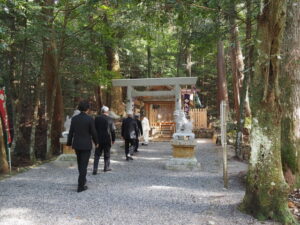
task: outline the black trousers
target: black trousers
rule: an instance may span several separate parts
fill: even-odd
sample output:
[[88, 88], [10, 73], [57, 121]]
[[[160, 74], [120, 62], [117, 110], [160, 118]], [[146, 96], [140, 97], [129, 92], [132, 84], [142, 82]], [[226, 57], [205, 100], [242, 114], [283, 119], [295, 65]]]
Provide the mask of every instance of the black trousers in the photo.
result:
[[127, 159], [128, 154], [133, 154], [133, 153], [135, 149], [135, 145], [136, 147], [135, 143], [135, 139], [125, 139], [125, 155]]
[[100, 157], [101, 157], [103, 152], [104, 152], [104, 154], [105, 168], [110, 166], [109, 165], [110, 153], [111, 145], [106, 143], [100, 143], [98, 148], [95, 149], [94, 160], [94, 171], [97, 171]]
[[75, 150], [77, 157], [78, 169], [79, 173], [78, 182], [78, 187], [83, 187], [85, 185], [86, 181], [86, 177], [88, 164], [91, 152], [91, 150], [77, 150], [77, 149]]
[[139, 138], [135, 139], [135, 147], [134, 151], [137, 152], [138, 151], [139, 143], [139, 139], [137, 139]]

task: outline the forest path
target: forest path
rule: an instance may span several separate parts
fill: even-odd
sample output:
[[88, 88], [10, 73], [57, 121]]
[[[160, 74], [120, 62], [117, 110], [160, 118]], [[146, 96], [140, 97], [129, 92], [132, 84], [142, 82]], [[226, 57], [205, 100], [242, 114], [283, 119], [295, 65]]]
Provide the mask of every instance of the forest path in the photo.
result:
[[[197, 146], [197, 158], [201, 165], [201, 171], [183, 171], [177, 172], [164, 169], [165, 164], [172, 154], [171, 145], [167, 142], [161, 142], [151, 143], [147, 146], [140, 146], [140, 151], [133, 161], [125, 161], [123, 149], [119, 148], [117, 153], [111, 156], [111, 172], [105, 173], [100, 170], [96, 176], [91, 175], [93, 158], [91, 156], [87, 177], [89, 190], [80, 193], [76, 193], [78, 171], [75, 163], [58, 164], [54, 162], [47, 163], [7, 179], [0, 181], [0, 225], [32, 225], [43, 225], [47, 224], [60, 225], [68, 224], [73, 225], [108, 224], [141, 225], [145, 224], [162, 225], [196, 224], [203, 225], [210, 224], [225, 225], [268, 224], [277, 224], [272, 222], [261, 223], [250, 216], [240, 212], [237, 208], [243, 197], [245, 188], [241, 181], [240, 174], [247, 170], [247, 164], [229, 159], [229, 189], [223, 189], [221, 154], [221, 148], [208, 139], [199, 139]], [[100, 168], [103, 169], [103, 158], [101, 158]]]

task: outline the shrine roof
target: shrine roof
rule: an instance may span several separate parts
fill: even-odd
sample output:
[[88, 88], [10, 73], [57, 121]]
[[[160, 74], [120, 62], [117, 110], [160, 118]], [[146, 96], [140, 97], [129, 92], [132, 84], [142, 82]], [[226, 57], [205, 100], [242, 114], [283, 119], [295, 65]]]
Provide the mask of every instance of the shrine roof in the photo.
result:
[[197, 80], [197, 77], [174, 77], [172, 78], [152, 78], [132, 79], [113, 79], [112, 82], [113, 86], [160, 86], [179, 85], [195, 85]]

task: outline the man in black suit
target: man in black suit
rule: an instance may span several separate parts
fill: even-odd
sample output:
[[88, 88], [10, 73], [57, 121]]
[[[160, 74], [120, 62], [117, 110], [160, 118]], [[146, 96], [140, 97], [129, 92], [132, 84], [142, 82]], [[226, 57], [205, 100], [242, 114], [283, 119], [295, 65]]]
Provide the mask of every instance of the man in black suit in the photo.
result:
[[140, 152], [138, 151], [139, 143], [139, 136], [143, 135], [143, 131], [141, 121], [139, 119], [139, 115], [135, 115], [135, 119], [137, 123], [138, 127], [138, 136], [135, 141], [135, 147], [134, 152]]
[[101, 115], [96, 117], [95, 122], [95, 126], [97, 133], [99, 142], [99, 146], [95, 151], [94, 160], [93, 175], [96, 175], [97, 173], [99, 161], [103, 151], [104, 153], [104, 172], [111, 171], [110, 164], [110, 150], [113, 143], [114, 145], [115, 139], [115, 126], [113, 120], [109, 115], [109, 109], [106, 105], [101, 108]]
[[78, 181], [78, 187], [77, 192], [81, 192], [87, 189], [86, 180], [87, 168], [91, 152], [92, 146], [92, 139], [97, 147], [98, 145], [97, 134], [95, 128], [94, 119], [85, 113], [89, 110], [89, 103], [86, 101], [81, 101], [78, 106], [78, 110], [80, 110], [80, 114], [76, 115], [72, 119], [67, 141], [67, 145], [72, 147], [76, 152], [78, 167], [79, 174]]
[[131, 117], [133, 117], [133, 113], [130, 111], [128, 112], [127, 113], [128, 117], [127, 118], [123, 120], [121, 130], [121, 135], [125, 141], [125, 152], [126, 160], [133, 160], [132, 156], [131, 155], [134, 150], [135, 146], [135, 141], [138, 137], [138, 126], [136, 120]]

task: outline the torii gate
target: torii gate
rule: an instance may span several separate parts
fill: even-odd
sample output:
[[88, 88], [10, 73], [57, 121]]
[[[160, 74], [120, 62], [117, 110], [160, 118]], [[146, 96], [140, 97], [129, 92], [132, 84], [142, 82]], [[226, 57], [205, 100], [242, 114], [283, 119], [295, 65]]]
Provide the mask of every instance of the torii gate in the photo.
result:
[[[175, 110], [181, 110], [181, 85], [195, 85], [198, 77], [175, 77], [173, 78], [153, 78], [131, 79], [112, 79], [112, 86], [127, 87], [126, 112], [133, 111], [133, 102], [132, 98], [140, 96], [175, 96]], [[133, 88], [142, 86], [147, 87], [150, 86], [171, 86], [174, 88], [169, 91], [138, 91]]]

